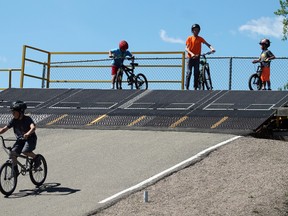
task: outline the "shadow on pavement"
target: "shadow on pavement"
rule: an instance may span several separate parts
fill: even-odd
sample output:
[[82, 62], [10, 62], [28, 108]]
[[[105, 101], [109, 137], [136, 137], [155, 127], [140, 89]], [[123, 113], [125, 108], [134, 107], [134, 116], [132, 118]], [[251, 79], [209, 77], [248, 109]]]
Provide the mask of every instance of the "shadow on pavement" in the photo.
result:
[[8, 198], [20, 198], [28, 196], [49, 195], [58, 195], [56, 196], [68, 195], [73, 194], [81, 190], [79, 189], [75, 189], [67, 187], [63, 187], [62, 188], [61, 183], [46, 183], [38, 187], [34, 188], [36, 189], [31, 189], [19, 190], [19, 192], [18, 193], [14, 193]]

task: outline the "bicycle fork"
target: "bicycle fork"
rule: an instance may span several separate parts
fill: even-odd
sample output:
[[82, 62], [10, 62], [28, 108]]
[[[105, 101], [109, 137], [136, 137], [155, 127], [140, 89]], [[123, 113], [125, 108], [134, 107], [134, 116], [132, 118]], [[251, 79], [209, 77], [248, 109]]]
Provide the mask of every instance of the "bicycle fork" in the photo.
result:
[[[16, 177], [16, 174], [13, 168], [12, 159], [11, 161], [10, 159], [6, 161], [6, 164], [9, 164], [9, 166], [5, 166], [4, 173], [4, 179], [5, 181], [9, 180], [7, 181], [11, 180], [15, 175]], [[9, 168], [7, 167], [10, 167], [11, 165], [11, 172], [8, 171]]]

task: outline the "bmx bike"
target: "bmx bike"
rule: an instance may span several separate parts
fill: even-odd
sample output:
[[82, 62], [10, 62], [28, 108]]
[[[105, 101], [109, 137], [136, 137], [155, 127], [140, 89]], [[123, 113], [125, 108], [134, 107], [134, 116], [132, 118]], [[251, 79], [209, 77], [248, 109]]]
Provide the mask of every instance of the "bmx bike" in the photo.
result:
[[123, 75], [125, 74], [127, 78], [127, 82], [129, 88], [130, 85], [130, 90], [131, 88], [132, 90], [134, 85], [136, 89], [144, 90], [148, 89], [148, 83], [147, 79], [145, 75], [141, 73], [137, 74], [134, 74], [134, 70], [137, 65], [139, 64], [134, 62], [134, 58], [126, 58], [126, 59], [131, 61], [130, 66], [130, 67], [127, 66], [123, 64], [121, 66], [118, 70], [116, 76], [116, 87], [117, 89], [121, 89], [123, 88], [122, 83], [124, 82], [123, 79]]
[[200, 55], [201, 60], [200, 61], [200, 65], [201, 65], [198, 82], [198, 90], [211, 90], [213, 89], [211, 77], [209, 63], [207, 61], [206, 55], [209, 55], [215, 52], [209, 51], [211, 52], [204, 53]]
[[[252, 74], [249, 78], [248, 82], [248, 86], [250, 90], [261, 90], [263, 85], [261, 78], [262, 68], [262, 62], [259, 62], [258, 66], [257, 67], [256, 72]], [[270, 62], [269, 60], [268, 62]]]
[[[10, 196], [15, 190], [17, 185], [18, 180], [17, 179], [19, 174], [23, 175], [24, 177], [28, 172], [32, 183], [38, 187], [42, 185], [46, 179], [47, 175], [47, 164], [45, 159], [43, 155], [39, 154], [38, 153], [39, 166], [34, 166], [34, 164], [33, 159], [25, 155], [21, 154], [17, 154], [17, 165], [19, 165], [20, 169], [20, 174], [16, 173], [13, 168], [12, 160], [10, 157], [12, 149], [12, 147], [10, 146], [6, 146], [5, 142], [8, 141], [17, 141], [14, 139], [4, 139], [1, 135], [0, 137], [4, 151], [9, 155], [9, 159], [1, 166], [0, 171], [0, 192], [6, 196]], [[22, 158], [22, 162], [20, 162], [18, 158]]]

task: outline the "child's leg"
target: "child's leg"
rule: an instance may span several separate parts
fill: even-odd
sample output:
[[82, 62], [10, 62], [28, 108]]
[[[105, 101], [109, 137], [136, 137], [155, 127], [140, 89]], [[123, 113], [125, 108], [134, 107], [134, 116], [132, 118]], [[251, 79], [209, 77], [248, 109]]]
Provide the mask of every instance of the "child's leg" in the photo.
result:
[[270, 79], [268, 82], [267, 80], [268, 90], [271, 90], [271, 84]]
[[111, 69], [111, 73], [112, 77], [111, 81], [112, 85], [111, 83], [111, 89], [114, 89], [115, 84], [115, 80], [118, 69], [119, 68], [113, 65]]
[[266, 90], [266, 83], [268, 84], [268, 88], [270, 88], [269, 83], [268, 83], [270, 80], [270, 67], [262, 67], [261, 79], [263, 84], [262, 89], [265, 90]]
[[16, 172], [16, 175], [19, 175], [19, 172], [17, 164], [17, 155], [21, 154], [22, 150], [24, 146], [24, 142], [19, 140], [17, 140], [13, 146], [12, 150], [9, 156], [10, 156], [10, 157], [12, 161], [13, 170]]
[[114, 89], [115, 83], [115, 81], [116, 75], [112, 75], [112, 80], [111, 81], [112, 85], [111, 83], [111, 89]]

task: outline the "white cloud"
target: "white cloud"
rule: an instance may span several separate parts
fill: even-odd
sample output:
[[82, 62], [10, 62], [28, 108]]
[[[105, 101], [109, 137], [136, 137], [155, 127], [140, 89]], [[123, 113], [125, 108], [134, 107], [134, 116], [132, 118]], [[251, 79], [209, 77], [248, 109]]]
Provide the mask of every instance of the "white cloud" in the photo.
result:
[[181, 39], [177, 38], [173, 38], [168, 36], [165, 30], [161, 29], [160, 32], [160, 37], [164, 42], [173, 43], [185, 44], [185, 41]]
[[251, 35], [253, 36], [258, 35], [269, 36], [277, 38], [282, 38], [283, 22], [282, 24], [283, 18], [281, 17], [277, 17], [273, 18], [269, 17], [261, 17], [261, 18], [248, 21], [247, 24], [240, 26], [239, 29], [240, 32], [247, 32]]

